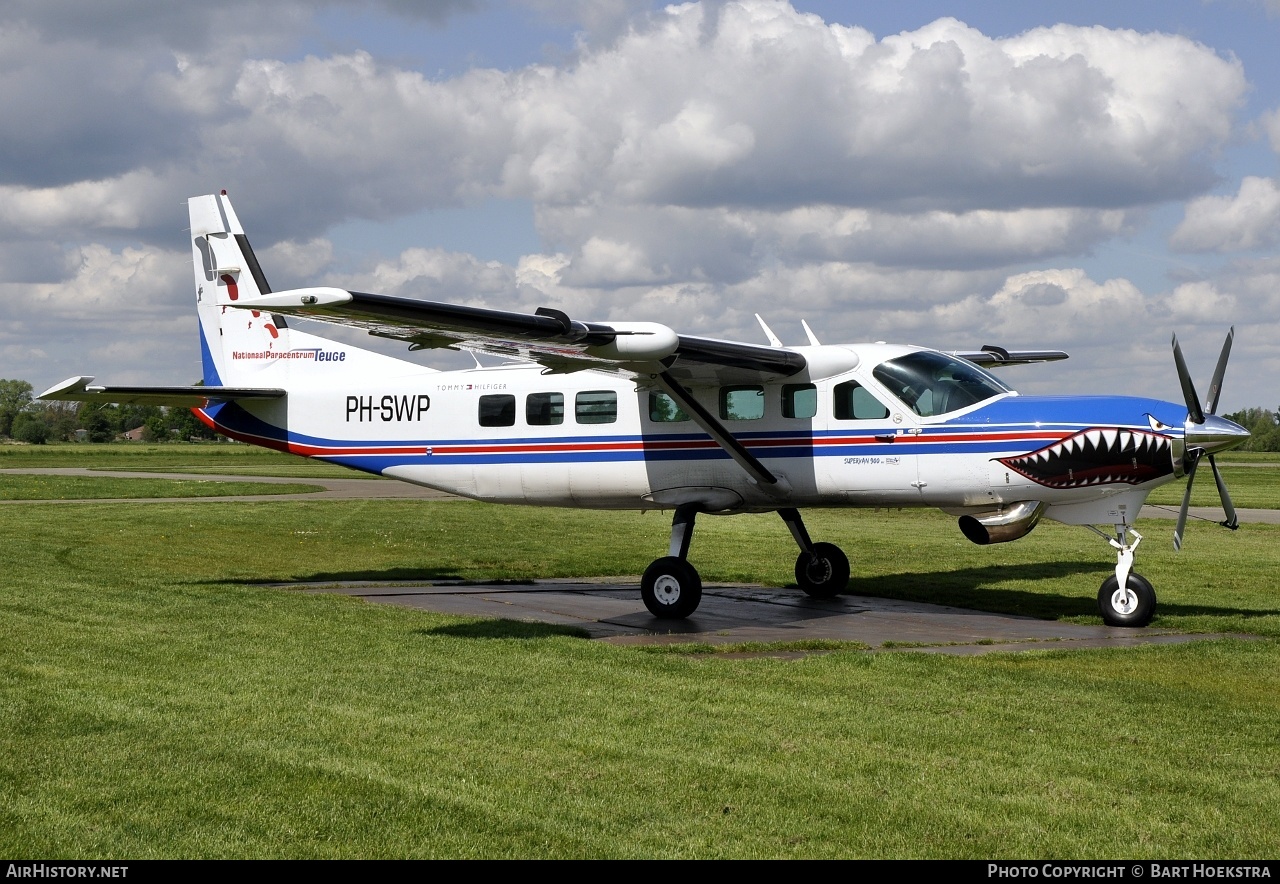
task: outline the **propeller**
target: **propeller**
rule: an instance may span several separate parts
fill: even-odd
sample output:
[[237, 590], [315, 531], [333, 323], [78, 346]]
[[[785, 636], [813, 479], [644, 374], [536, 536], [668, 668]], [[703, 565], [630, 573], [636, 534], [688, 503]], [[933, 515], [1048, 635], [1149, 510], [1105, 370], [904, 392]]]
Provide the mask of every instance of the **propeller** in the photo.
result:
[[1250, 434], [1242, 427], [1216, 415], [1224, 375], [1234, 336], [1233, 326], [1227, 335], [1211, 380], [1208, 399], [1203, 409], [1188, 369], [1175, 333], [1172, 340], [1173, 355], [1188, 412], [1185, 424], [1183, 461], [1187, 478], [1187, 483], [1174, 534], [1174, 546], [1177, 551], [1181, 549], [1196, 470], [1200, 460], [1207, 457], [1212, 470], [1226, 519], [1218, 524], [1233, 530], [1238, 528], [1238, 518], [1215, 458], [1215, 453], [1235, 447], [1245, 441]]

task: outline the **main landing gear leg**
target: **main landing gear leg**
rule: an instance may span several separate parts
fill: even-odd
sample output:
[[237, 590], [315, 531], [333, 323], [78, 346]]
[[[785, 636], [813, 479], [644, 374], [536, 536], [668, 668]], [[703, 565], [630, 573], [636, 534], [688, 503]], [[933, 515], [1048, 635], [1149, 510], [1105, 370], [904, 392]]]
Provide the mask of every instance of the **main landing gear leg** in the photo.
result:
[[777, 511], [786, 524], [801, 551], [795, 564], [795, 574], [798, 585], [808, 595], [815, 598], [832, 598], [847, 588], [850, 572], [850, 567], [847, 557], [839, 547], [829, 543], [812, 543], [799, 511], [793, 508], [784, 508]]
[[691, 506], [681, 506], [676, 509], [673, 519], [668, 556], [656, 560], [646, 570], [642, 578], [641, 591], [644, 604], [654, 616], [663, 619], [682, 619], [692, 614], [699, 605], [702, 593], [700, 576], [687, 560], [698, 508]]
[[[1135, 551], [1142, 539], [1141, 535], [1125, 523], [1115, 525], [1115, 537], [1110, 537], [1093, 526], [1086, 526], [1104, 538], [1117, 552], [1117, 563], [1114, 575], [1103, 582], [1098, 595], [1098, 602], [1101, 616], [1108, 626], [1143, 627], [1149, 624], [1155, 613], [1157, 601], [1153, 587], [1146, 579], [1132, 570]], [[1133, 544], [1126, 543], [1130, 534], [1133, 538]]]

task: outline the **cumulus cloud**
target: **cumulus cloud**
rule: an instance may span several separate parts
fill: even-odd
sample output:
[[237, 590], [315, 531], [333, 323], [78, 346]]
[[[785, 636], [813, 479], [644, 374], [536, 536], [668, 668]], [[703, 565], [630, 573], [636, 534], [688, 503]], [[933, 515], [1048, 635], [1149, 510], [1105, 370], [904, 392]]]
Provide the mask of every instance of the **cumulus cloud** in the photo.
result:
[[148, 85], [157, 63], [156, 52], [133, 54], [67, 41], [51, 43], [27, 27], [0, 27], [0, 106], [4, 107], [5, 125], [0, 128], [0, 184], [47, 187], [126, 174], [185, 152], [181, 137], [188, 120], [149, 100]]
[[1198, 198], [1187, 205], [1184, 219], [1172, 234], [1171, 243], [1175, 248], [1186, 251], [1208, 251], [1231, 252], [1269, 247], [1280, 243], [1280, 183], [1275, 179], [1250, 176], [1244, 178], [1236, 196], [1209, 196]]
[[911, 267], [997, 267], [1016, 262], [1081, 252], [1127, 228], [1125, 211], [1065, 208], [1032, 208], [1006, 211], [976, 210], [959, 213], [935, 210], [911, 214], [825, 206], [810, 206], [779, 213], [756, 212], [736, 214], [734, 228], [749, 230], [755, 249], [767, 248], [794, 261], [867, 261], [888, 266]]
[[120, 175], [132, 161], [186, 170], [170, 180], [231, 176], [272, 204], [295, 203], [298, 192], [328, 186], [317, 225], [352, 216], [384, 218], [428, 205], [454, 204], [493, 195], [529, 197], [544, 205], [640, 205], [774, 209], [819, 204], [899, 211], [968, 211], [1056, 207], [1113, 208], [1189, 195], [1211, 179], [1205, 157], [1223, 143], [1246, 84], [1239, 64], [1183, 37], [1060, 25], [998, 40], [950, 18], [878, 41], [864, 29], [832, 24], [775, 2], [672, 6], [637, 22], [613, 42], [585, 46], [568, 67], [536, 65], [508, 72], [480, 68], [442, 81], [380, 63], [366, 53], [288, 61], [247, 58], [223, 50], [73, 58], [83, 43], [22, 34], [9, 38], [28, 56], [0, 92], [6, 102], [47, 101], [53, 88], [76, 97], [28, 137], [13, 135], [0, 167], [56, 185], [72, 172], [40, 146], [98, 141], [96, 179]]
[[23, 235], [52, 231], [137, 230], [148, 219], [158, 216], [159, 203], [164, 203], [164, 190], [150, 172], [140, 171], [105, 180], [83, 180], [57, 187], [36, 188], [0, 184], [0, 234]]
[[75, 0], [7, 0], [0, 12], [0, 23], [26, 25], [55, 40], [75, 40], [104, 45], [137, 47], [162, 41], [167, 46], [188, 50], [217, 45], [223, 50], [277, 45], [288, 40], [288, 35], [307, 31], [313, 14], [338, 7], [354, 11], [383, 10], [405, 18], [443, 24], [456, 14], [473, 11], [481, 4], [476, 0], [276, 0], [265, 4], [257, 0], [223, 0], [216, 4], [173, 3], [168, 0], [114, 0], [110, 4], [94, 3], [86, 4]]
[[1049, 333], [1064, 346], [1094, 337], [1100, 325], [1138, 326], [1147, 314], [1147, 303], [1142, 292], [1128, 280], [1119, 278], [1095, 283], [1081, 268], [1032, 271], [1008, 277], [1002, 287], [989, 296], [975, 295], [959, 302], [937, 306], [931, 314], [940, 327], [980, 330], [1012, 340], [1044, 340]]
[[142, 316], [154, 318], [161, 314], [171, 317], [191, 311], [194, 297], [185, 297], [187, 290], [193, 290], [189, 253], [167, 253], [152, 249], [128, 248], [116, 251], [100, 244], [91, 244], [68, 251], [64, 265], [69, 272], [66, 278], [56, 282], [3, 287], [3, 315], [14, 322], [37, 321], [71, 321], [91, 325], [116, 321], [135, 321]]
[[35, 385], [50, 384], [75, 370], [66, 366], [104, 366], [117, 382], [155, 381], [155, 365], [175, 366], [192, 379], [199, 377], [199, 359], [192, 306], [194, 299], [189, 253], [142, 248], [113, 249], [96, 243], [67, 249], [61, 262], [61, 278], [52, 282], [0, 281], [0, 347], [12, 361], [7, 361], [4, 376], [30, 378]]
[[1174, 288], [1167, 301], [1173, 319], [1178, 322], [1221, 322], [1224, 317], [1232, 317], [1238, 315], [1236, 299], [1232, 295], [1221, 293], [1211, 281], [1197, 281], [1179, 285]]
[[[1267, 135], [1272, 149], [1280, 154], [1280, 108], [1276, 108], [1269, 112], [1262, 115], [1261, 120], [1262, 125]], [[1280, 4], [1280, 0], [1276, 1]]]
[[[784, 338], [800, 342], [798, 319], [809, 318], [829, 340], [900, 339], [943, 345], [1092, 346], [1089, 328], [1204, 321], [1245, 304], [1239, 288], [1214, 278], [1146, 297], [1125, 280], [1091, 281], [1082, 269], [1013, 274], [1034, 262], [1058, 265], [1134, 228], [1148, 205], [1193, 199], [1175, 239], [1186, 249], [1255, 248], [1275, 240], [1265, 227], [1276, 181], [1248, 178], [1237, 197], [1194, 199], [1214, 183], [1213, 157], [1227, 142], [1247, 84], [1241, 62], [1182, 36], [1060, 24], [997, 39], [950, 17], [880, 40], [864, 28], [829, 23], [779, 2], [694, 2], [645, 13], [632, 1], [525, 0], [539, 15], [567, 15], [587, 28], [560, 61], [432, 77], [367, 51], [303, 56], [298, 37], [314, 35], [317, 10], [449, 21], [476, 8], [465, 0], [428, 5], [389, 0], [243, 0], [201, 5], [125, 0], [107, 13], [67, 0], [15, 0], [0, 9], [0, 103], [8, 124], [0, 136], [0, 288], [15, 323], [33, 305], [50, 321], [97, 317], [130, 344], [114, 356], [144, 375], [142, 337], [101, 305], [121, 297], [168, 329], [189, 301], [184, 200], [227, 187], [273, 281], [317, 282], [509, 309], [555, 306], [585, 318], [649, 318], [704, 334], [760, 339], [752, 312], [766, 312]], [[351, 270], [329, 230], [349, 218], [383, 220], [496, 198], [532, 202], [542, 252], [505, 264], [434, 248], [411, 249]], [[1280, 143], [1280, 111], [1262, 121]]]
[[379, 262], [371, 271], [353, 275], [331, 276], [330, 281], [348, 288], [369, 289], [382, 293], [479, 306], [497, 306], [509, 300], [516, 290], [517, 281], [514, 269], [497, 261], [482, 261], [469, 254], [429, 248], [414, 248], [403, 251], [396, 259]]
[[1212, 178], [1205, 158], [1224, 143], [1245, 83], [1240, 65], [1182, 37], [1057, 25], [998, 41], [949, 18], [878, 42], [864, 29], [832, 25], [774, 2], [672, 7], [639, 22], [610, 44], [584, 48], [574, 65], [536, 65], [510, 72], [476, 70], [440, 82], [380, 63], [369, 54], [244, 62], [218, 93], [220, 62], [192, 61], [168, 86], [175, 96], [189, 86], [226, 113], [201, 123], [199, 170], [234, 169], [235, 192], [249, 191], [258, 221], [270, 235], [312, 236], [342, 217], [387, 218], [431, 205], [458, 205], [492, 196], [531, 198], [547, 244], [573, 257], [567, 273], [576, 284], [608, 286], [748, 279], [766, 262], [865, 261], [901, 266], [986, 267], [1081, 253], [1124, 229], [1133, 207], [1193, 193]]
[[1059, 25], [999, 41], [949, 18], [878, 42], [865, 30], [828, 24], [779, 4], [732, 3], [717, 7], [694, 4], [670, 8], [604, 51], [587, 54], [576, 68], [516, 83], [521, 101], [549, 112], [558, 124], [554, 133], [523, 128], [520, 148], [528, 181], [509, 180], [546, 202], [580, 202], [603, 192], [624, 200], [683, 205], [791, 205], [802, 203], [965, 209], [1034, 205], [1112, 206], [1186, 195], [1211, 179], [1202, 154], [1222, 144], [1246, 83], [1239, 65], [1181, 37]]
[[[559, 23], [583, 28], [590, 36], [593, 42], [608, 42], [626, 30], [634, 17], [648, 10], [652, 4], [646, 0], [517, 0], [519, 5], [535, 11], [548, 20]], [[415, 0], [403, 0], [410, 3]]]

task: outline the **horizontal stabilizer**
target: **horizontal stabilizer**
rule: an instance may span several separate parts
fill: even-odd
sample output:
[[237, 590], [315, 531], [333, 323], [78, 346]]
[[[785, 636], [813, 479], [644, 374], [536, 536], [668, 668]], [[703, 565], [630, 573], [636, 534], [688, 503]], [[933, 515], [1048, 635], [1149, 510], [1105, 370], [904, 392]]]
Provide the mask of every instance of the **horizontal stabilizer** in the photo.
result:
[[36, 397], [43, 400], [92, 402], [106, 404], [138, 404], [192, 408], [205, 407], [212, 401], [228, 401], [244, 399], [269, 399], [285, 397], [286, 393], [284, 389], [207, 386], [192, 385], [188, 386], [115, 386], [92, 385], [93, 376], [71, 377]]

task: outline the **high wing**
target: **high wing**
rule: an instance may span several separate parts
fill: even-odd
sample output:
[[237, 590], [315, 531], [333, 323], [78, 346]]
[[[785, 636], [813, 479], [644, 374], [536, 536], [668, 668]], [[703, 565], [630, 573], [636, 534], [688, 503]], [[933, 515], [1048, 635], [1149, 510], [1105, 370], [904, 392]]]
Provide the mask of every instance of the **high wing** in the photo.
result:
[[[665, 372], [682, 383], [734, 383], [793, 376], [809, 366], [805, 355], [797, 350], [678, 334], [663, 324], [647, 322], [585, 322], [572, 319], [562, 311], [544, 307], [531, 314], [318, 287], [271, 294], [226, 306], [264, 311], [361, 328], [373, 335], [404, 341], [413, 349], [440, 348], [470, 350], [532, 360], [557, 373], [591, 368], [647, 375]], [[1062, 351], [1010, 351], [991, 346], [954, 354], [984, 366], [1019, 364], [1068, 358]]]
[[41, 394], [37, 399], [48, 400], [153, 405], [192, 408], [208, 407], [209, 403], [245, 399], [269, 399], [285, 397], [286, 393], [284, 389], [199, 386], [114, 386], [92, 385], [93, 376], [80, 376], [65, 380]]
[[664, 324], [645, 322], [581, 322], [548, 307], [529, 314], [328, 288], [311, 288], [273, 294], [228, 305], [362, 328], [373, 335], [407, 342], [411, 349], [438, 348], [469, 350], [536, 361], [555, 373], [589, 369], [616, 370], [639, 375], [669, 370], [683, 381], [727, 382], [795, 375], [807, 366], [804, 356], [792, 350], [678, 334]]
[[[362, 328], [374, 335], [407, 342], [412, 349], [435, 348], [464, 349], [533, 360], [555, 373], [597, 368], [648, 379], [674, 398], [681, 408], [763, 487], [783, 490], [777, 477], [699, 402], [688, 387], [706, 384], [755, 383], [798, 374], [810, 366], [804, 352], [784, 347], [755, 345], [679, 334], [663, 324], [647, 322], [581, 322], [561, 311], [543, 307], [529, 314], [320, 287], [228, 300], [224, 306], [309, 319]], [[1025, 355], [989, 347], [965, 356], [985, 365], [1065, 358], [1066, 354], [1041, 351]], [[844, 360], [817, 359], [834, 365]], [[812, 354], [827, 348], [804, 348]]]
[[953, 355], [984, 367], [995, 367], [1057, 361], [1069, 358], [1067, 352], [1054, 350], [1036, 351], [1011, 351], [991, 345], [986, 345], [977, 351], [948, 351]]

